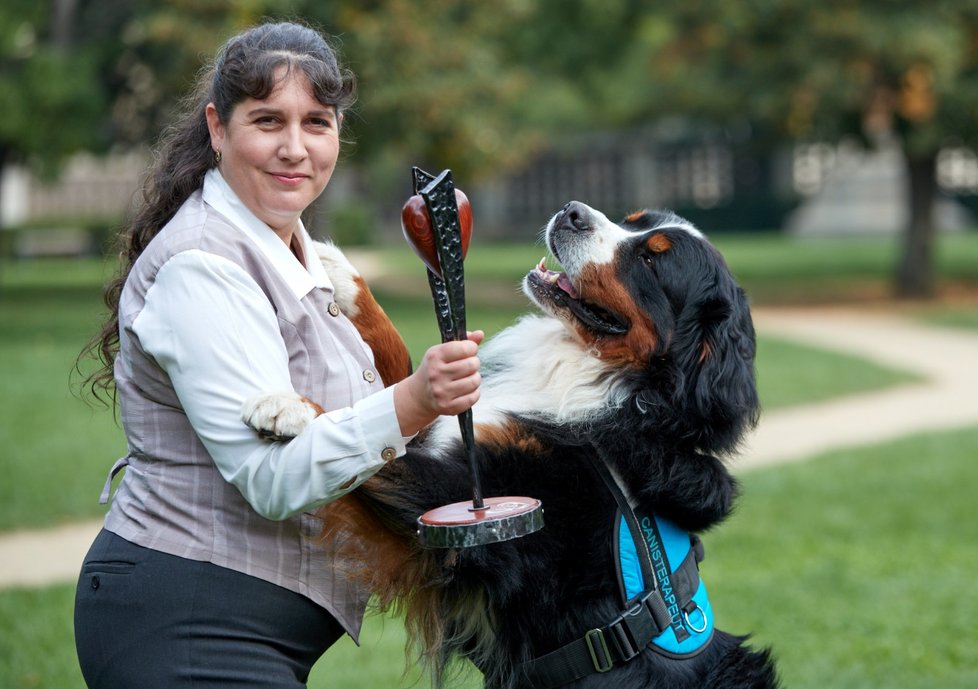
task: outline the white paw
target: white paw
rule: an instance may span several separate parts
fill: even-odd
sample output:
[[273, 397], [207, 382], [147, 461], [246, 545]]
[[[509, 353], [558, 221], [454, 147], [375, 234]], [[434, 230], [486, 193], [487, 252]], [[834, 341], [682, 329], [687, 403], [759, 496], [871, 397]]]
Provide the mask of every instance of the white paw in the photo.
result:
[[255, 396], [249, 399], [242, 405], [241, 417], [245, 424], [252, 428], [262, 437], [274, 440], [286, 440], [297, 436], [317, 415], [317, 411], [306, 402], [303, 397], [295, 393], [279, 393]]
[[334, 288], [334, 298], [344, 314], [351, 318], [357, 315], [356, 299], [359, 289], [355, 279], [361, 275], [336, 245], [329, 242], [314, 242], [317, 255], [332, 283]]

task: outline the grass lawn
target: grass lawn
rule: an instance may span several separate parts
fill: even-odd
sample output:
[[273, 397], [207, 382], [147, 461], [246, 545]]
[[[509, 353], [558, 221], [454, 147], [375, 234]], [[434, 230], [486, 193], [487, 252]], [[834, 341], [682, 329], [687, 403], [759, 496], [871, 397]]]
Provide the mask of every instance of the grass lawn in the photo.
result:
[[938, 308], [929, 308], [922, 311], [921, 317], [926, 321], [935, 325], [978, 330], [978, 302], [964, 305], [950, 305]]
[[974, 573], [978, 567], [978, 522], [975, 518], [974, 486], [978, 484], [978, 428], [959, 432], [923, 435], [867, 449], [837, 452], [806, 463], [750, 473], [744, 477], [744, 495], [731, 521], [705, 537], [707, 556], [702, 569], [721, 628], [739, 632], [753, 632], [756, 645], [772, 645], [779, 658], [785, 686], [795, 689], [816, 688], [964, 689], [978, 686], [978, 597], [974, 596]]
[[[777, 234], [761, 235], [718, 234], [713, 238], [736, 276], [756, 303], [771, 304], [826, 303], [870, 299], [886, 299], [893, 295], [893, 275], [900, 251], [899, 240], [895, 238], [840, 237], [836, 238], [792, 238]], [[942, 287], [974, 290], [978, 287], [978, 231], [941, 236], [935, 247], [935, 268]]]
[[69, 379], [78, 353], [94, 331], [102, 313], [100, 283], [106, 273], [100, 263], [57, 261], [0, 264], [0, 320], [4, 325], [0, 333], [0, 444], [5, 479], [0, 483], [0, 530], [28, 524], [46, 525], [101, 513], [96, 501], [110, 463], [125, 453], [125, 444], [112, 413], [104, 408], [87, 406], [73, 395]]
[[[835, 453], [804, 464], [765, 469], [745, 475], [741, 505], [730, 521], [705, 537], [707, 558], [702, 567], [720, 628], [738, 633], [754, 632], [753, 644], [773, 646], [786, 687], [798, 689], [886, 687], [890, 689], [970, 689], [978, 685], [978, 599], [971, 594], [978, 561], [978, 531], [972, 486], [978, 484], [978, 429], [953, 433], [924, 435], [873, 448]], [[82, 689], [75, 662], [70, 619], [72, 587], [61, 586], [38, 591], [0, 591], [0, 687], [20, 688]], [[314, 668], [310, 688], [353, 687], [364, 689], [429, 686], [416, 672], [403, 679], [403, 631], [397, 620], [369, 617], [362, 649], [344, 640]], [[478, 677], [470, 673], [454, 687], [479, 687]]]

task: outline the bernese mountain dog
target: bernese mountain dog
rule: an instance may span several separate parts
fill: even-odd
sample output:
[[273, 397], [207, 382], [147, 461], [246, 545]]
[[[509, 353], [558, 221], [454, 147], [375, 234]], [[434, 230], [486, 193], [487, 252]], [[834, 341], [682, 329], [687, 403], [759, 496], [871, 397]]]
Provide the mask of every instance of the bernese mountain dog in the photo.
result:
[[[473, 409], [477, 453], [484, 495], [529, 495], [542, 501], [546, 523], [541, 530], [517, 539], [465, 549], [426, 549], [418, 539], [418, 517], [432, 508], [471, 499], [470, 473], [455, 419], [443, 417], [412, 442], [405, 457], [392, 462], [352, 493], [323, 508], [327, 537], [346, 552], [351, 576], [370, 588], [379, 607], [404, 613], [411, 645], [432, 670], [436, 687], [459, 658], [473, 662], [491, 689], [566, 687], [734, 688], [775, 687], [779, 683], [769, 651], [749, 649], [744, 638], [713, 629], [711, 608], [696, 568], [703, 552], [696, 536], [730, 515], [738, 485], [721, 461], [733, 454], [760, 412], [754, 374], [755, 338], [747, 300], [719, 253], [691, 223], [670, 212], [640, 211], [617, 223], [581, 202], [571, 202], [552, 217], [545, 230], [546, 245], [563, 272], [550, 271], [544, 259], [525, 276], [522, 289], [542, 313], [525, 316], [481, 346], [482, 396]], [[359, 275], [335, 247], [324, 247], [320, 256], [333, 278], [338, 300], [374, 350], [385, 383], [392, 384], [408, 373], [404, 347]], [[295, 435], [321, 407], [304, 398], [269, 396], [245, 405], [244, 421], [261, 432], [276, 436]], [[653, 581], [644, 580], [636, 562], [652, 559]], [[623, 507], [605, 483], [609, 475], [627, 504]], [[627, 529], [622, 509], [630, 511], [639, 531]]]

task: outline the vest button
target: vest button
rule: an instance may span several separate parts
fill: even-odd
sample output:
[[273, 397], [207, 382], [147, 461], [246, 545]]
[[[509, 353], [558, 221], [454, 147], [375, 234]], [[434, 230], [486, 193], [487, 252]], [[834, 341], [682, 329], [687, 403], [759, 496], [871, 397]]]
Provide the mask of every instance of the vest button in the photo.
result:
[[365, 381], [369, 383], [372, 383], [377, 379], [375, 374], [372, 370], [368, 369], [363, 371], [363, 377]]
[[396, 458], [397, 454], [393, 448], [387, 447], [382, 451], [381, 456], [384, 461], [388, 462]]
[[331, 302], [328, 307], [328, 312], [331, 316], [335, 317], [339, 316], [340, 312], [341, 312], [340, 308], [336, 302]]

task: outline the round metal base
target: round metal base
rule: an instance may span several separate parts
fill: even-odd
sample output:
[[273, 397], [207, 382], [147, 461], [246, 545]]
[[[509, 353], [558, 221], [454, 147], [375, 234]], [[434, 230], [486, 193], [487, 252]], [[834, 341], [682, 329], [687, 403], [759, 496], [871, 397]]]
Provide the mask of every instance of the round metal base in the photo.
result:
[[484, 509], [476, 509], [472, 501], [451, 504], [428, 511], [418, 519], [418, 532], [422, 545], [433, 548], [465, 548], [510, 540], [530, 534], [542, 528], [544, 524], [542, 503], [537, 499], [525, 497], [495, 497], [484, 499]]

